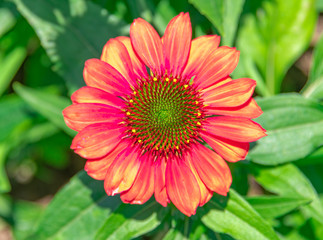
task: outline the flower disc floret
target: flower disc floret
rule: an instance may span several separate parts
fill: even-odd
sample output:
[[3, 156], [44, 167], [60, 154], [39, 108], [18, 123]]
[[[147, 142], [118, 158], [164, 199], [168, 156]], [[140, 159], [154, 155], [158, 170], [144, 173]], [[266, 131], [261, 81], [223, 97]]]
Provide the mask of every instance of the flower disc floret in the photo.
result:
[[185, 80], [165, 77], [153, 77], [142, 81], [134, 91], [128, 100], [128, 106], [126, 113], [128, 131], [132, 138], [145, 149], [158, 151], [162, 155], [166, 156], [171, 152], [180, 152], [183, 148], [187, 148], [190, 144], [196, 142], [201, 124], [204, 118], [202, 100], [197, 90]]

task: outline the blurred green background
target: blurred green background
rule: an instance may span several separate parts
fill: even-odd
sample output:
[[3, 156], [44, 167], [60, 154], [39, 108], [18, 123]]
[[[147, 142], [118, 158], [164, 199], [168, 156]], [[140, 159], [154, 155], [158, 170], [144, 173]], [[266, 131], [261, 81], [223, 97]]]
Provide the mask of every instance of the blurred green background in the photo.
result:
[[[233, 75], [234, 78], [249, 77], [257, 80], [256, 96], [265, 113], [259, 120], [268, 131], [288, 127], [291, 122], [303, 129], [300, 133], [281, 135], [274, 139], [265, 140], [250, 154], [249, 159], [255, 164], [275, 166], [293, 161], [300, 170], [309, 180], [319, 194], [323, 194], [323, 141], [322, 124], [323, 74], [323, 1], [299, 0], [229, 0], [225, 1], [211, 0], [123, 0], [95, 0], [91, 1], [79, 0], [18, 0], [8, 1], [0, 0], [0, 239], [25, 239], [37, 226], [37, 220], [55, 194], [69, 179], [83, 168], [84, 162], [69, 149], [74, 132], [65, 126], [61, 112], [70, 102], [69, 97], [75, 90], [84, 85], [82, 74], [84, 60], [95, 57], [99, 58], [102, 47], [109, 38], [129, 34], [129, 27], [134, 18], [141, 17], [150, 22], [162, 36], [169, 20], [182, 11], [190, 13], [194, 37], [209, 34], [218, 34], [222, 36], [221, 45], [235, 46], [242, 53], [239, 64]], [[323, 239], [323, 225], [314, 220], [309, 220], [297, 211], [269, 221], [276, 231], [287, 239]], [[272, 192], [260, 178], [255, 182], [247, 163], [239, 163], [232, 167], [234, 180], [233, 187], [242, 195], [267, 194]], [[290, 105], [295, 107], [286, 111], [282, 109], [269, 113], [273, 108], [285, 107]], [[302, 94], [290, 95], [282, 94], [291, 92], [299, 92]], [[319, 111], [314, 113], [307, 106]], [[299, 110], [298, 106], [305, 107]]]

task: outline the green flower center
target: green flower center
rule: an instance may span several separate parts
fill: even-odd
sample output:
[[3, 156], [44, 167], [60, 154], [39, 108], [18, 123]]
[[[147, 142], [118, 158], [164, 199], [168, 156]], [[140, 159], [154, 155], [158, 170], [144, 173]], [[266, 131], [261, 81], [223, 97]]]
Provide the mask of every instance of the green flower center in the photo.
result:
[[140, 83], [128, 100], [128, 107], [126, 111], [126, 123], [129, 128], [129, 136], [135, 139], [138, 144], [143, 148], [147, 150], [154, 150], [158, 152], [167, 154], [170, 152], [178, 152], [187, 147], [193, 142], [197, 140], [199, 131], [204, 117], [203, 104], [198, 91], [184, 80], [170, 79], [166, 77], [160, 78], [151, 78]]

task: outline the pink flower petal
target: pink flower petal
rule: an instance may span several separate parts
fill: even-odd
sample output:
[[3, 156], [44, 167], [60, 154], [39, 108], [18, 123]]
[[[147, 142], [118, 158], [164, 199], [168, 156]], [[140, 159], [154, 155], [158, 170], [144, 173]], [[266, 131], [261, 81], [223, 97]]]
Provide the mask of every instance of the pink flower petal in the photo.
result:
[[116, 147], [116, 148], [111, 151], [108, 155], [100, 159], [91, 160], [87, 160], [84, 169], [87, 173], [88, 175], [97, 180], [104, 180], [106, 176], [107, 172], [108, 169], [115, 159], [129, 144], [127, 141], [120, 141], [120, 142]]
[[63, 110], [63, 114], [65, 122], [67, 126], [76, 131], [80, 131], [89, 125], [102, 122], [108, 122], [112, 124], [116, 124], [120, 123], [125, 115], [121, 110], [114, 107], [103, 104], [89, 103], [82, 103], [78, 104], [74, 104], [69, 106]]
[[100, 60], [96, 59], [90, 59], [85, 62], [85, 66], [83, 74], [85, 82], [88, 86], [98, 88], [117, 96], [122, 96], [126, 94], [131, 93], [132, 91], [128, 83], [124, 77], [114, 68], [110, 65]]
[[191, 25], [190, 18], [188, 13], [181, 13], [173, 18], [169, 23], [165, 31], [163, 38], [163, 44], [165, 56], [165, 66], [169, 75], [172, 74], [173, 77], [179, 77], [181, 74], [187, 62], [190, 50], [191, 45], [192, 31]]
[[202, 131], [201, 136], [204, 141], [208, 143], [213, 149], [216, 152], [226, 160], [230, 162], [236, 162], [242, 160], [244, 160], [248, 152], [249, 148], [249, 143], [233, 141], [228, 139], [223, 138], [210, 135]]
[[261, 109], [253, 98], [250, 98], [247, 102], [239, 106], [235, 107], [214, 107], [208, 106], [204, 108], [207, 114], [212, 115], [218, 115], [233, 116], [247, 118], [256, 118], [260, 116], [263, 113]]
[[122, 74], [123, 76], [131, 86], [135, 86], [136, 82], [135, 83], [136, 78], [133, 71], [133, 67], [130, 58], [129, 54], [126, 47], [121, 42], [116, 39], [110, 39], [105, 45], [101, 56], [101, 60], [109, 64]]
[[160, 38], [158, 34], [154, 28], [150, 24], [144, 20], [140, 18], [135, 19], [130, 28], [130, 36], [133, 48], [134, 48], [136, 53], [147, 66], [151, 69], [153, 74], [156, 75], [162, 76], [164, 72], [165, 59], [164, 58], [162, 43]]
[[216, 35], [211, 35], [207, 36], [203, 36], [193, 39], [187, 64], [182, 74], [182, 78], [185, 79], [190, 79], [198, 73], [199, 73], [201, 69], [204, 65], [204, 63], [207, 58], [211, 53], [214, 50], [219, 46], [220, 41], [220, 37]]
[[256, 85], [256, 81], [246, 78], [241, 79], [233, 80], [226, 83], [216, 88], [212, 89], [212, 91], [206, 91], [203, 96], [204, 104], [208, 105], [211, 107], [234, 107], [239, 106], [247, 102], [251, 97], [254, 91]]
[[204, 63], [202, 68], [194, 79], [195, 84], [199, 86], [200, 90], [208, 87], [231, 74], [236, 67], [238, 63], [239, 56], [239, 52], [234, 48], [223, 46], [218, 48], [210, 54]]
[[200, 189], [201, 197], [199, 206], [203, 206], [206, 203], [212, 198], [213, 194], [213, 193], [210, 189], [209, 190], [201, 179], [193, 164], [193, 161], [190, 155], [187, 155], [186, 158], [187, 165], [188, 165], [195, 177], [197, 181], [198, 185]]
[[91, 159], [102, 158], [108, 154], [117, 146], [121, 139], [125, 130], [124, 127], [107, 123], [96, 123], [98, 124], [93, 124], [85, 128], [76, 135], [72, 142], [71, 149], [72, 149], [83, 158]]
[[116, 39], [123, 43], [125, 47], [126, 47], [130, 57], [135, 75], [137, 79], [143, 79], [141, 78], [148, 79], [149, 75], [148, 76], [147, 70], [145, 65], [138, 56], [135, 52], [132, 46], [131, 41], [129, 37], [119, 36], [121, 37], [117, 37]]
[[141, 159], [141, 164], [138, 173], [134, 182], [130, 189], [128, 191], [121, 193], [120, 197], [122, 201], [126, 203], [137, 204], [143, 204], [150, 199], [154, 192], [154, 162], [152, 157], [148, 156], [143, 156]]
[[118, 97], [112, 94], [97, 88], [89, 87], [86, 86], [79, 89], [72, 94], [71, 99], [74, 104], [81, 103], [99, 103], [103, 104], [117, 108], [125, 108], [126, 106], [124, 101]]
[[218, 154], [202, 145], [198, 143], [192, 150], [192, 162], [197, 172], [201, 179], [209, 189], [219, 194], [226, 196], [228, 192], [232, 182], [232, 178], [229, 167], [226, 163]]
[[241, 118], [237, 117], [219, 116], [217, 117], [212, 117], [207, 119], [204, 123], [203, 128], [207, 133], [227, 139], [239, 142], [252, 142], [257, 140], [265, 136], [266, 136], [265, 130], [258, 124], [249, 119]]
[[166, 183], [167, 193], [169, 198], [176, 207], [184, 214], [188, 216], [194, 215], [196, 211], [197, 206], [199, 205], [201, 196], [200, 195], [200, 190], [196, 179], [190, 168], [186, 165], [185, 160], [174, 158], [176, 159], [168, 159], [167, 163], [166, 172]]
[[166, 207], [169, 202], [170, 202], [168, 197], [167, 195], [165, 179], [166, 167], [166, 163], [164, 158], [159, 158], [161, 159], [157, 159], [155, 165], [155, 189], [154, 193], [156, 201], [158, 202], [165, 207]]
[[121, 154], [120, 153], [110, 166], [107, 173], [104, 183], [104, 187], [107, 195], [112, 196], [119, 193], [123, 192], [127, 190], [132, 186], [137, 175], [141, 163], [138, 149], [125, 149]]

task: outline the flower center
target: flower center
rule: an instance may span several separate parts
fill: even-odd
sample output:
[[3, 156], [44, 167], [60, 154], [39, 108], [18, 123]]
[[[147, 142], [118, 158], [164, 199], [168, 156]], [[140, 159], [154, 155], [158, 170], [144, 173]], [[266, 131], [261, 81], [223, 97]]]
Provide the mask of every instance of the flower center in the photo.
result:
[[184, 80], [171, 79], [166, 77], [156, 78], [151, 78], [141, 81], [128, 100], [128, 107], [126, 111], [126, 123], [129, 129], [130, 137], [134, 138], [141, 147], [147, 150], [153, 150], [158, 152], [167, 156], [170, 152], [174, 153], [179, 152], [184, 148], [187, 148], [191, 143], [196, 141], [204, 117], [203, 104], [201, 100], [200, 95], [196, 89]]

